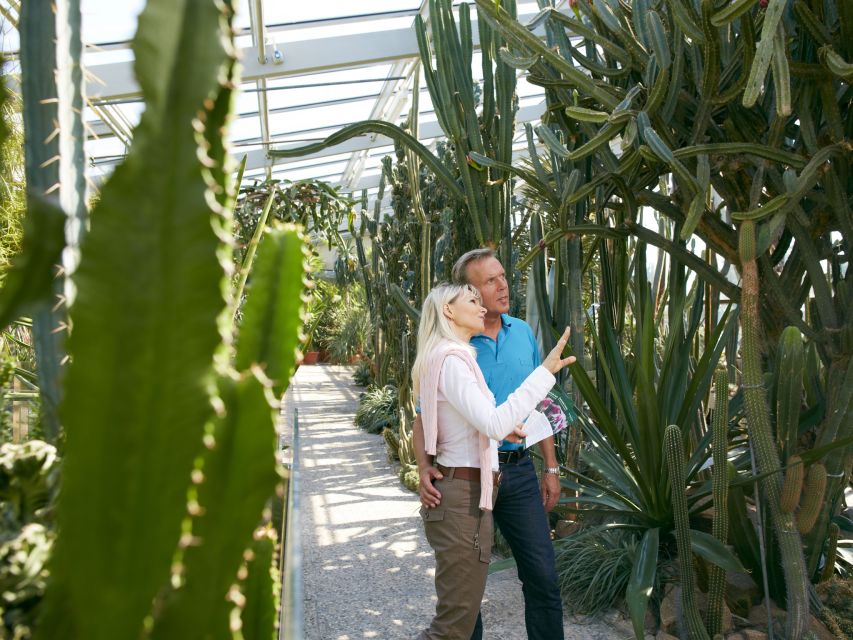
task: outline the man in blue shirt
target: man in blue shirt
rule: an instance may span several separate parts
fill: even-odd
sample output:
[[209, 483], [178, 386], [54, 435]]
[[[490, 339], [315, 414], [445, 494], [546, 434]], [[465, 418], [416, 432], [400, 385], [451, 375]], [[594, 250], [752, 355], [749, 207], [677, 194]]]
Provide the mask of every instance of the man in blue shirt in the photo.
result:
[[[552, 436], [539, 443], [544, 462], [544, 472], [540, 487], [531, 458], [521, 444], [502, 442], [499, 448], [501, 481], [493, 513], [494, 521], [509, 544], [516, 562], [524, 596], [526, 628], [529, 640], [562, 640], [564, 636], [562, 607], [547, 514], [556, 504], [560, 494], [559, 471]], [[499, 406], [540, 363], [539, 348], [530, 326], [522, 320], [509, 316], [509, 291], [504, 268], [491, 249], [478, 249], [462, 255], [453, 267], [453, 281], [474, 285], [480, 292], [485, 310], [485, 332], [472, 338], [471, 343], [477, 350], [477, 361]], [[425, 452], [421, 420], [417, 417], [413, 429], [414, 447], [420, 474], [421, 503], [429, 509], [438, 506], [442, 497], [432, 482], [443, 477]], [[482, 639], [482, 622], [479, 616], [471, 640]]]

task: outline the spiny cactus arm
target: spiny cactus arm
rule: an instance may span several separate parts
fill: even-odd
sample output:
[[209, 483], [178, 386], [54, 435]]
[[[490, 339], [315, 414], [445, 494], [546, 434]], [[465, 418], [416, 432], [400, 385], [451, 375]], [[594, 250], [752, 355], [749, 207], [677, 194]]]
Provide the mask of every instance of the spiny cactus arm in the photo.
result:
[[[714, 383], [715, 403], [712, 424], [713, 443], [712, 448], [713, 463], [712, 472], [712, 487], [714, 510], [714, 516], [712, 524], [712, 532], [715, 538], [725, 545], [728, 541], [728, 465], [727, 461], [728, 443], [728, 373], [724, 368], [715, 373]], [[721, 567], [712, 564], [709, 573], [708, 606], [706, 624], [709, 634], [715, 635], [721, 631], [725, 588], [725, 573]]]
[[224, 415], [217, 420], [206, 437], [207, 447], [193, 476], [195, 484], [190, 494], [191, 536], [180, 548], [180, 567], [173, 579], [179, 586], [168, 592], [156, 606], [158, 612], [149, 636], [154, 640], [196, 637], [219, 637], [228, 627], [217, 628], [218, 623], [227, 625], [227, 616], [218, 615], [241, 564], [243, 552], [251, 543], [253, 531], [261, 517], [264, 505], [274, 492], [278, 476], [275, 470], [276, 439], [274, 413], [268, 401], [269, 381], [258, 378], [254, 372], [247, 372], [242, 378], [222, 377], [219, 381], [219, 399], [226, 407]]
[[801, 333], [794, 327], [788, 326], [781, 334], [777, 351], [776, 392], [776, 435], [784, 458], [786, 459], [794, 453], [799, 433], [799, 417], [802, 400], [802, 387], [804, 364], [804, 348]]
[[803, 487], [800, 509], [797, 515], [797, 527], [800, 533], [804, 534], [810, 532], [814, 526], [822, 509], [827, 482], [827, 473], [824, 464], [817, 463], [810, 466]]
[[[770, 0], [764, 15], [761, 34], [742, 100], [742, 105], [748, 108], [755, 105], [766, 78], [771, 62], [771, 58], [780, 53], [778, 49], [774, 51], [774, 42], [778, 37], [785, 38], [784, 25], [781, 19], [787, 4], [787, 0]], [[779, 85], [790, 84], [790, 78], [773, 78]], [[782, 116], [789, 114], [777, 111], [778, 115]], [[776, 36], [781, 27], [782, 33]]]
[[583, 93], [592, 96], [601, 104], [610, 109], [614, 108], [619, 102], [615, 94], [597, 85], [586, 75], [557, 53], [548, 48], [538, 37], [523, 27], [503, 9], [495, 6], [494, 0], [476, 0], [480, 17], [486, 20], [510, 42], [519, 48], [540, 55], [542, 59], [551, 65]]
[[683, 610], [690, 638], [708, 640], [708, 635], [702, 622], [695, 599], [693, 571], [692, 549], [689, 528], [689, 519], [685, 494], [686, 482], [684, 467], [684, 454], [680, 430], [677, 425], [669, 425], [664, 432], [664, 452], [669, 472], [671, 490], [674, 526], [679, 562]]
[[460, 200], [465, 201], [465, 193], [459, 186], [454, 178], [439, 159], [417, 140], [398, 126], [380, 120], [369, 120], [347, 126], [332, 134], [322, 141], [308, 145], [283, 149], [272, 149], [268, 152], [270, 157], [274, 158], [278, 157], [291, 158], [311, 154], [342, 143], [354, 137], [371, 133], [383, 135], [408, 148], [412, 149], [452, 194]]
[[759, 285], [756, 255], [754, 223], [745, 221], [740, 227], [739, 244], [742, 277], [741, 316], [743, 335], [743, 388], [750, 438], [754, 449], [759, 472], [763, 474], [770, 474], [761, 481], [761, 486], [766, 496], [780, 551], [788, 596], [787, 637], [793, 640], [799, 640], [808, 628], [809, 614], [807, 591], [808, 577], [802, 550], [802, 543], [792, 515], [783, 513], [780, 508], [782, 484], [778, 454], [773, 440], [765, 394], [761, 361], [761, 323], [759, 313]]
[[242, 603], [240, 615], [241, 623], [240, 629], [243, 640], [269, 640], [276, 636], [276, 617], [279, 610], [279, 591], [277, 584], [281, 579], [274, 565], [276, 542], [275, 530], [268, 526], [257, 529], [254, 534], [252, 543], [249, 548], [249, 558], [246, 565], [246, 576], [239, 586], [245, 599]]
[[792, 513], [799, 503], [803, 484], [804, 472], [804, 466], [800, 457], [796, 455], [793, 455], [788, 458], [788, 464], [785, 471], [780, 502], [780, 510], [784, 513]]

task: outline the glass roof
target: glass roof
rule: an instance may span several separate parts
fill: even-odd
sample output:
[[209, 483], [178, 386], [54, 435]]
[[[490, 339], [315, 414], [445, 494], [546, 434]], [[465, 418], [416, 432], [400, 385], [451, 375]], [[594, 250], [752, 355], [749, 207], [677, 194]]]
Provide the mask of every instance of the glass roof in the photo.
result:
[[[354, 3], [349, 0], [324, 0], [316, 2], [274, 2], [270, 0], [239, 0], [236, 21], [238, 47], [242, 49], [243, 79], [229, 136], [234, 157], [247, 156], [246, 178], [323, 179], [348, 191], [377, 190], [382, 157], [394, 151], [388, 138], [365, 136], [305, 158], [271, 160], [266, 149], [316, 142], [344, 126], [370, 117], [400, 124], [409, 111], [412, 79], [418, 58], [413, 22], [426, 0], [373, 0], [369, 3]], [[87, 101], [84, 117], [89, 128], [86, 150], [89, 176], [96, 182], [102, 181], [122, 158], [144, 107], [133, 79], [131, 41], [146, 0], [81, 0], [84, 65], [93, 79], [86, 85]], [[519, 103], [518, 125], [538, 119], [543, 110], [544, 92], [520, 77], [517, 88]], [[442, 136], [422, 77], [420, 91], [420, 138], [427, 146]], [[15, 23], [18, 2], [0, 0], [4, 16], [0, 23], [3, 51], [14, 60], [18, 45]], [[517, 9], [522, 20], [538, 12], [537, 3], [520, 0]], [[472, 62], [475, 78], [481, 73], [478, 53]], [[523, 134], [518, 139], [518, 153], [525, 153]], [[281, 53], [282, 63], [275, 62], [275, 49]]]

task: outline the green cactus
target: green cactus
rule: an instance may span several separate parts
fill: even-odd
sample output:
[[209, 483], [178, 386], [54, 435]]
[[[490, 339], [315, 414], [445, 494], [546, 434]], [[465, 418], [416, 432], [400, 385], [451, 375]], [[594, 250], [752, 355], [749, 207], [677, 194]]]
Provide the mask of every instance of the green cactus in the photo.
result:
[[811, 532], [822, 509], [827, 483], [827, 473], [824, 464], [817, 463], [810, 466], [803, 485], [800, 509], [797, 514], [797, 529], [802, 535]]
[[776, 356], [777, 361], [775, 393], [776, 399], [776, 435], [783, 459], [788, 459], [795, 450], [799, 434], [799, 417], [802, 397], [804, 362], [804, 347], [800, 331], [795, 327], [789, 326], [781, 333]]
[[[715, 404], [712, 425], [712, 453], [713, 457], [712, 478], [712, 489], [714, 508], [714, 516], [712, 524], [712, 534], [723, 544], [727, 544], [728, 534], [728, 488], [729, 484], [727, 455], [728, 447], [728, 375], [725, 369], [719, 369], [714, 376]], [[715, 636], [721, 631], [724, 602], [725, 584], [725, 570], [717, 565], [712, 564], [709, 569], [707, 624], [708, 633]]]
[[785, 514], [793, 513], [800, 501], [804, 477], [804, 466], [799, 455], [793, 455], [788, 460], [788, 466], [784, 474], [784, 479], [780, 502], [780, 510]]
[[809, 615], [807, 589], [808, 579], [800, 536], [791, 513], [784, 513], [781, 509], [782, 479], [779, 458], [771, 428], [769, 412], [765, 395], [761, 355], [761, 327], [759, 315], [759, 286], [754, 222], [746, 221], [741, 224], [739, 248], [742, 278], [741, 321], [743, 336], [743, 379], [744, 397], [750, 440], [753, 447], [759, 473], [765, 476], [761, 483], [778, 543], [788, 596], [786, 627], [787, 637], [791, 640], [799, 640], [808, 629]]
[[398, 436], [392, 429], [385, 427], [382, 432], [383, 437], [385, 442], [389, 461], [392, 462], [400, 459], [399, 448], [400, 450], [400, 441]]
[[252, 543], [247, 554], [246, 571], [245, 577], [240, 586], [245, 599], [241, 613], [241, 626], [242, 640], [275, 640], [276, 620], [279, 608], [278, 595], [279, 573], [275, 563], [276, 536], [275, 531], [271, 526], [264, 526], [255, 531]]
[[682, 605], [690, 640], [707, 640], [709, 636], [702, 622], [695, 600], [692, 551], [689, 529], [689, 519], [685, 489], [687, 485], [685, 470], [685, 459], [680, 430], [677, 425], [669, 425], [664, 432], [664, 450], [670, 477], [675, 536], [678, 551], [682, 597]]
[[838, 543], [840, 532], [840, 528], [837, 523], [833, 522], [829, 528], [829, 535], [825, 557], [825, 563], [818, 582], [823, 582], [829, 580], [834, 574]]

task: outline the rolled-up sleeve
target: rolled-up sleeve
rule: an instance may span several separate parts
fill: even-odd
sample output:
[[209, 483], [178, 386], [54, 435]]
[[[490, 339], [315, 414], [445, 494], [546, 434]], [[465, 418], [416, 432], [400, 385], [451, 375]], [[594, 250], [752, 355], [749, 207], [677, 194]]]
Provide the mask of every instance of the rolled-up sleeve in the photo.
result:
[[497, 440], [501, 440], [511, 433], [516, 426], [523, 421], [536, 406], [547, 394], [555, 382], [555, 378], [548, 370], [541, 366], [537, 367], [525, 380], [520, 387], [507, 398], [499, 407], [495, 407], [494, 399], [482, 391], [473, 372], [461, 358], [451, 355], [445, 358], [439, 382], [439, 389], [447, 401], [471, 424], [479, 431], [488, 437]]

